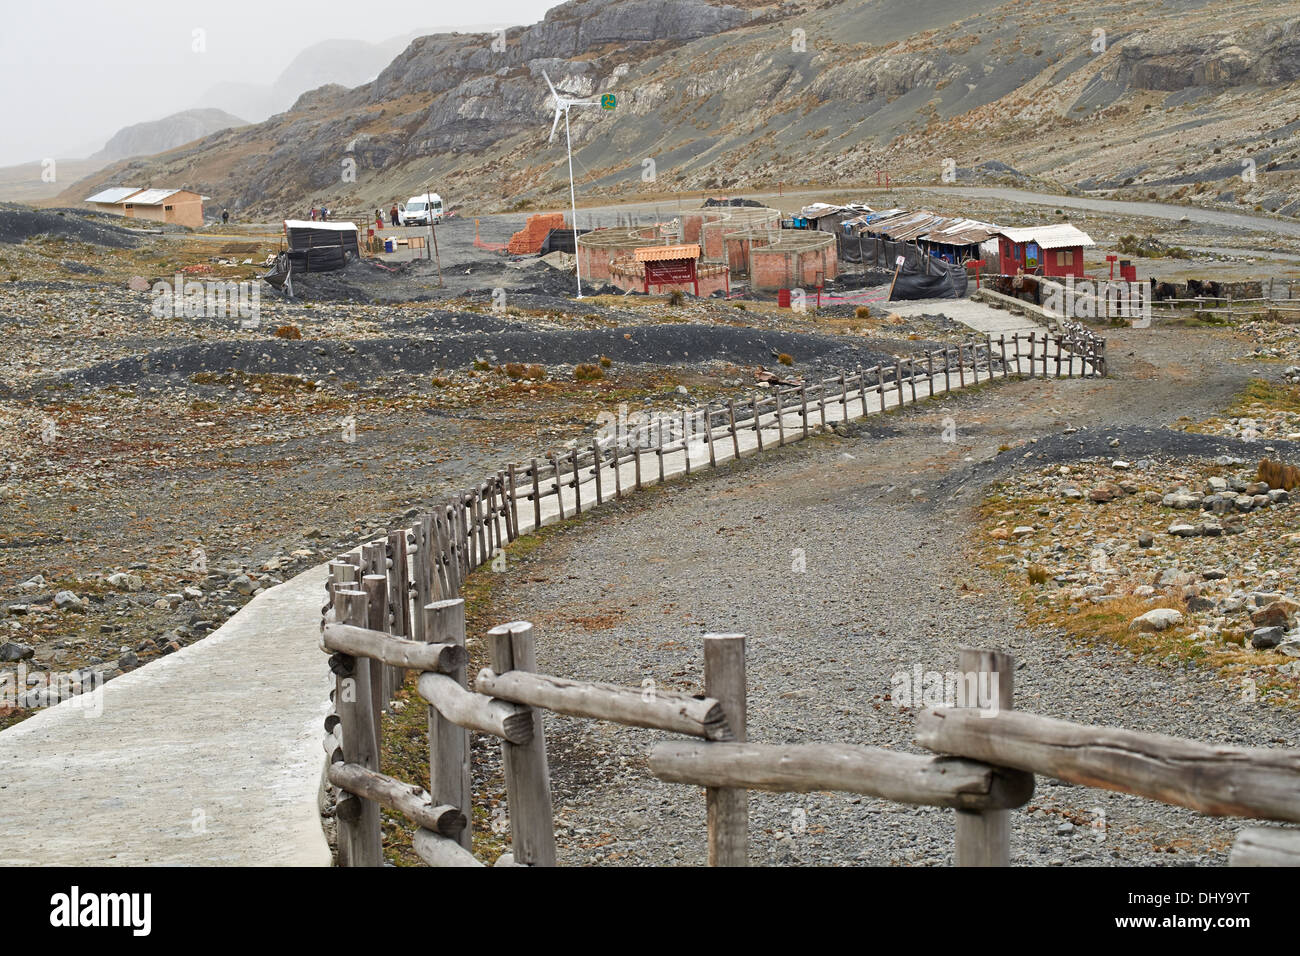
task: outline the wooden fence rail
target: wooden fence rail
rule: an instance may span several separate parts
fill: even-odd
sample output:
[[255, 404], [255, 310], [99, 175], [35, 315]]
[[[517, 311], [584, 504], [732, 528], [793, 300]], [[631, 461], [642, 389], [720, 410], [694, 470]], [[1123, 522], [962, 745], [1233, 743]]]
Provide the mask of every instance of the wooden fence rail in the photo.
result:
[[[493, 668], [481, 671], [472, 692], [444, 673], [425, 671], [418, 679], [421, 695], [436, 704], [441, 722], [429, 722], [432, 793], [382, 774], [370, 763], [361, 735], [370, 734], [369, 708], [338, 708], [326, 720], [329, 781], [344, 793], [337, 816], [341, 865], [380, 865], [379, 805], [401, 813], [416, 827], [412, 847], [424, 862], [436, 866], [477, 866], [467, 822], [472, 816], [467, 739], [457, 742], [450, 758], [445, 743], [473, 730], [501, 741], [512, 849], [497, 865], [554, 866], [557, 857], [543, 711], [686, 734], [697, 739], [658, 741], [649, 752], [649, 772], [665, 782], [705, 788], [710, 865], [746, 865], [748, 856], [748, 791], [791, 792], [842, 791], [903, 803], [951, 808], [956, 814], [955, 862], [961, 866], [1006, 865], [1011, 861], [1009, 811], [1028, 802], [1034, 791], [1034, 774], [1135, 794], [1209, 814], [1300, 821], [1300, 750], [1218, 747], [1158, 734], [1080, 725], [1009, 710], [1014, 660], [1004, 652], [961, 648], [957, 686], [980, 689], [956, 708], [932, 708], [918, 715], [915, 741], [935, 757], [844, 743], [766, 744], [745, 741], [744, 635], [705, 635], [704, 642], [706, 697], [550, 677], [536, 673], [535, 634], [528, 622], [512, 622], [487, 632]], [[1252, 828], [1242, 832], [1230, 858], [1233, 865], [1300, 865], [1300, 831], [1296, 830]], [[451, 622], [464, 621], [460, 601], [442, 601], [440, 609]], [[459, 804], [441, 802], [449, 782], [460, 795]], [[346, 611], [351, 592], [339, 590], [335, 598]], [[349, 656], [351, 674], [364, 671], [358, 658]], [[997, 673], [999, 681], [980, 680], [977, 675]]]
[[[816, 383], [782, 387], [744, 402], [713, 402], [678, 415], [631, 423], [578, 448], [507, 466], [419, 519], [330, 563], [320, 640], [336, 679], [326, 723], [327, 778], [339, 791], [336, 812], [339, 863], [352, 866], [382, 865], [380, 807], [401, 813], [417, 827], [413, 847], [431, 865], [472, 865], [470, 732], [487, 734], [501, 746], [513, 848], [497, 865], [553, 866], [557, 857], [543, 715], [547, 711], [685, 735], [686, 742], [658, 744], [650, 755], [651, 770], [666, 779], [706, 788], [710, 863], [733, 866], [747, 861], [748, 790], [844, 789], [905, 802], [951, 807], [957, 815], [957, 863], [1007, 862], [1009, 850], [1007, 811], [1029, 799], [1034, 772], [1135, 793], [1209, 812], [1297, 821], [1300, 761], [1295, 751], [1202, 751], [1205, 745], [1120, 731], [1086, 728], [1010, 712], [1010, 658], [993, 652], [962, 651], [962, 668], [1004, 674], [997, 701], [975, 701], [981, 711], [997, 704], [997, 717], [954, 711], [925, 712], [918, 723], [918, 741], [941, 756], [910, 755], [835, 744], [787, 746], [747, 743], [744, 636], [705, 635], [705, 695], [570, 680], [537, 672], [534, 629], [525, 621], [502, 625], [486, 635], [490, 666], [468, 682], [464, 605], [459, 596], [466, 576], [524, 533], [695, 467], [712, 466], [810, 435], [815, 427], [868, 415], [998, 377], [1104, 375], [1105, 341], [1069, 328], [1055, 335], [1016, 335], [963, 343]], [[382, 774], [381, 711], [410, 670], [428, 710], [429, 791]], [[1295, 831], [1259, 829], [1244, 838], [1233, 861], [1296, 860]], [[1232, 781], [1247, 781], [1251, 792], [1242, 794]]]

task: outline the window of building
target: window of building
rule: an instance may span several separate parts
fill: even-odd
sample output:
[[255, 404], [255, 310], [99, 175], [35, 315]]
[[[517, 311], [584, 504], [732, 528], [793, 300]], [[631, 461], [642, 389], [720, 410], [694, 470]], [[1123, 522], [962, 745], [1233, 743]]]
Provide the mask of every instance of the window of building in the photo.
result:
[[174, 207], [171, 205], [165, 205], [164, 207], [165, 211], [172, 211]]

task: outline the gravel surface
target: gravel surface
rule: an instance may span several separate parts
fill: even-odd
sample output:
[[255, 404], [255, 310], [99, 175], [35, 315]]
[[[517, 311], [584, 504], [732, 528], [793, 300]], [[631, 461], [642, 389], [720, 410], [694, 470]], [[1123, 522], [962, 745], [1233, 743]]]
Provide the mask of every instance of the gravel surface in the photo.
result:
[[[573, 678], [702, 690], [702, 634], [735, 630], [748, 634], [749, 737], [762, 742], [840, 741], [912, 750], [913, 713], [889, 700], [895, 673], [953, 669], [960, 644], [1001, 647], [1017, 656], [1016, 707], [1065, 719], [1182, 735], [1222, 744], [1295, 746], [1294, 715], [1242, 701], [1236, 688], [1197, 668], [1154, 666], [1117, 649], [1087, 647], [1028, 627], [1002, 583], [979, 569], [968, 534], [985, 483], [1015, 460], [996, 448], [1046, 436], [1068, 425], [1121, 439], [1191, 454], [1217, 454], [1226, 446], [1216, 439], [1157, 430], [1171, 408], [1192, 416], [1211, 411], [1242, 384], [1249, 370], [1222, 360], [1238, 345], [1216, 334], [1123, 330], [1113, 339], [1113, 380], [1016, 382], [943, 400], [857, 428], [849, 438], [825, 437], [713, 475], [697, 477], [595, 516], [563, 532], [512, 568], [491, 609], [491, 619], [527, 618], [538, 624], [540, 669]], [[563, 863], [700, 864], [706, 859], [703, 791], [657, 782], [643, 764], [656, 733], [547, 715], [547, 732]], [[1218, 820], [1144, 800], [1041, 778], [1028, 807], [1012, 812], [1012, 858], [1019, 865], [1222, 864], [1241, 821]], [[751, 862], [769, 864], [951, 864], [953, 814], [840, 794], [751, 794]], [[1055, 461], [1092, 452], [1073, 434], [1038, 443]], [[946, 422], [957, 426], [956, 444], [939, 439]], [[1128, 343], [1147, 357], [1140, 363], [1124, 354]], [[490, 781], [495, 769], [489, 759], [479, 771]]]

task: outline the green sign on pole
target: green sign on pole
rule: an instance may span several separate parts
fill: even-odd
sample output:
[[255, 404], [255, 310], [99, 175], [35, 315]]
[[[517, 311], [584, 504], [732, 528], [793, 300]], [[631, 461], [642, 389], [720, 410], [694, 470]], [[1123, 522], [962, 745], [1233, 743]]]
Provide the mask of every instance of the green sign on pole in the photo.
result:
[[601, 100], [601, 105], [604, 110], [613, 110], [616, 106], [616, 96], [612, 93], [607, 93], [602, 95]]

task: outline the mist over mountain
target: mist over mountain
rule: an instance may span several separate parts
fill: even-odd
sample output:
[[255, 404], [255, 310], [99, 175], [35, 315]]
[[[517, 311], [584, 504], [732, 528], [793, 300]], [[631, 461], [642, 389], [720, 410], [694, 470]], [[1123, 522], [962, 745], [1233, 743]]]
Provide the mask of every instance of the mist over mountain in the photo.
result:
[[[940, 183], [947, 169], [960, 181], [1031, 183], [1057, 189], [1092, 189], [1194, 201], [1229, 201], [1276, 209], [1289, 204], [1300, 152], [1300, 20], [1265, 0], [1224, 4], [1119, 0], [1101, 11], [1049, 9], [963, 0], [862, 0], [773, 4], [667, 0], [576, 0], [554, 8], [537, 24], [509, 29], [503, 42], [491, 33], [420, 36], [402, 49], [369, 83], [320, 87], [265, 122], [211, 136], [187, 149], [110, 172], [119, 178], [188, 183], [233, 208], [270, 214], [322, 197], [338, 208], [363, 208], [408, 194], [431, 177], [452, 202], [559, 199], [567, 185], [562, 145], [547, 142], [552, 111], [542, 71], [571, 93], [617, 95], [616, 109], [577, 108], [571, 118], [580, 198], [659, 190], [739, 190], [802, 182], [829, 186], [873, 181], [877, 170], [888, 170], [896, 182]], [[1246, 159], [1271, 175], [1248, 183], [1238, 176]]]

